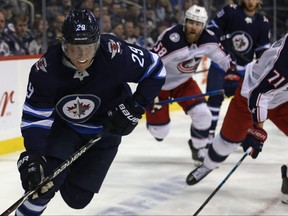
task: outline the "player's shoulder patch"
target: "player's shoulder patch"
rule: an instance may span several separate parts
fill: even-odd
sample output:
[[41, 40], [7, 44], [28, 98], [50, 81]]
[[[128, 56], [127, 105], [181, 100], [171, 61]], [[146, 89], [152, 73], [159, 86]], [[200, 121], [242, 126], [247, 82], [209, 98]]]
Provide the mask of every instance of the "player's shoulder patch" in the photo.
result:
[[116, 58], [115, 57], [123, 52], [122, 48], [123, 44], [123, 42], [116, 37], [110, 34], [102, 34], [101, 37], [101, 44], [100, 46], [105, 49], [102, 49], [108, 54], [110, 59]]
[[121, 43], [119, 41], [115, 41], [112, 39], [110, 39], [108, 43], [108, 50], [111, 55], [111, 59], [112, 59], [117, 55], [115, 54], [120, 54], [122, 51], [121, 47]]
[[172, 42], [176, 42], [175, 43], [180, 41], [180, 37], [179, 33], [175, 32], [173, 32], [169, 35], [169, 38]]
[[36, 70], [39, 71], [47, 72], [46, 67], [47, 69], [47, 62], [45, 57], [41, 57], [35, 64]]

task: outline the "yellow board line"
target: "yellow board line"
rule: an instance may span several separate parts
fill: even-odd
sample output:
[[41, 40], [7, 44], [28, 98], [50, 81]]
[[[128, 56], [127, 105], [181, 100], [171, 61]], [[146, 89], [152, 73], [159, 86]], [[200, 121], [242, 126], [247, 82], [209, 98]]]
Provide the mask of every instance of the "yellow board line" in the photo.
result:
[[[23, 138], [21, 137], [16, 137], [16, 138], [0, 141], [0, 155], [2, 155], [6, 154], [11, 153], [22, 150], [24, 149]], [[174, 104], [170, 104], [170, 111], [173, 111], [181, 109], [181, 107], [176, 103], [172, 103]], [[144, 118], [142, 119], [145, 119], [145, 115]]]

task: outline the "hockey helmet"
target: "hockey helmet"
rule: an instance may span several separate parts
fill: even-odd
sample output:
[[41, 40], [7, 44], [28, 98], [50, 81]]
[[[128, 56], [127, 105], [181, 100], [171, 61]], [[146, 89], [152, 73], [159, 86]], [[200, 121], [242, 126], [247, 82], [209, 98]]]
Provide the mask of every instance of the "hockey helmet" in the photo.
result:
[[96, 43], [99, 41], [100, 37], [100, 32], [98, 23], [93, 13], [90, 11], [86, 9], [72, 9], [67, 15], [62, 26], [62, 33], [63, 41], [64, 43], [79, 44], [87, 44]]
[[197, 5], [193, 5], [186, 11], [185, 16], [185, 20], [184, 20], [186, 23], [186, 19], [192, 20], [203, 23], [203, 26], [205, 26], [208, 19], [208, 16], [205, 8]]

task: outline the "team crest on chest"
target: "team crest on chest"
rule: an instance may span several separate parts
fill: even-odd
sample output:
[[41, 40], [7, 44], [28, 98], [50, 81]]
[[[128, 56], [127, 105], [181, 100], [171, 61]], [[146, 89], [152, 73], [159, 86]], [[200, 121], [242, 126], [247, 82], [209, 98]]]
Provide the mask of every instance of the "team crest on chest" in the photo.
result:
[[231, 35], [231, 39], [234, 49], [238, 52], [244, 54], [248, 53], [251, 50], [253, 43], [252, 39], [250, 35], [243, 31], [236, 31]]
[[202, 58], [195, 57], [195, 58], [187, 60], [187, 61], [182, 62], [177, 65], [178, 70], [183, 73], [192, 73], [196, 71], [200, 62]]
[[92, 115], [96, 112], [99, 107], [101, 102], [100, 98], [94, 95], [88, 94], [77, 94], [75, 95], [69, 95], [62, 98], [59, 101], [56, 105], [56, 110], [58, 114], [59, 114], [61, 118], [68, 122], [75, 123], [82, 123], [86, 121], [91, 118]]

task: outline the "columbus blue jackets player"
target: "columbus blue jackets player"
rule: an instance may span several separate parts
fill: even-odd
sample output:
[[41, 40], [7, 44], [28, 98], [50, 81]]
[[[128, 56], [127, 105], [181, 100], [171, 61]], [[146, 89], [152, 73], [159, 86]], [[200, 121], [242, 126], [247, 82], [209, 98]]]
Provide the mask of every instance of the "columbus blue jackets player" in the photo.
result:
[[[234, 4], [228, 5], [218, 12], [216, 17], [209, 23], [207, 28], [213, 31], [218, 37], [225, 48], [233, 54], [236, 60], [238, 72], [243, 76], [245, 70], [245, 66], [252, 61], [254, 57], [259, 58], [264, 51], [270, 47], [270, 26], [267, 18], [259, 13], [258, 10], [261, 6], [261, 0], [239, 0], [238, 5]], [[208, 75], [206, 90], [210, 91], [223, 88], [225, 73], [216, 62], [212, 60], [209, 70]], [[210, 142], [212, 141], [216, 128], [223, 99], [223, 95], [210, 96], [208, 100], [208, 105], [213, 117], [210, 129]], [[229, 92], [231, 93], [225, 96], [231, 97], [235, 92]]]
[[[167, 29], [159, 36], [157, 41], [153, 47], [152, 51], [158, 54], [161, 58], [167, 71], [166, 80], [158, 97], [159, 101], [171, 98], [183, 97], [202, 93], [196, 81], [192, 77], [204, 55], [218, 63], [227, 73], [227, 77], [232, 77], [237, 76], [236, 66], [233, 63], [229, 54], [225, 52], [219, 44], [219, 41], [215, 34], [205, 28], [208, 17], [204, 7], [194, 5], [186, 11], [184, 23], [173, 26]], [[207, 106], [205, 98], [201, 97], [196, 99], [179, 102], [179, 104], [187, 115], [192, 119], [190, 131], [191, 138], [188, 143], [192, 152], [192, 158], [197, 161], [202, 161], [207, 150], [206, 145], [208, 141], [208, 135], [212, 117], [211, 113]], [[150, 133], [159, 141], [163, 140], [169, 133], [170, 127], [169, 105], [164, 105], [161, 107], [155, 107], [155, 109], [147, 110], [146, 114], [147, 120], [147, 127]], [[230, 87], [233, 86], [235, 81], [227, 78], [225, 92], [231, 91]]]
[[[129, 44], [114, 36], [107, 34], [100, 35], [97, 21], [93, 14], [87, 10], [80, 9], [70, 11], [66, 17], [62, 27], [63, 38], [62, 43], [51, 47], [36, 64], [32, 66], [28, 82], [27, 95], [24, 106], [21, 127], [26, 151], [22, 152], [18, 161], [18, 167], [23, 187], [25, 191], [35, 188], [43, 177], [48, 175], [74, 152], [96, 135], [103, 130], [103, 126], [111, 129], [108, 133], [105, 132], [101, 140], [66, 170], [42, 188], [39, 192], [28, 199], [16, 210], [16, 215], [23, 215], [32, 216], [41, 215], [55, 194], [59, 190], [63, 199], [71, 208], [80, 209], [85, 207], [91, 200], [94, 194], [98, 192], [118, 149], [122, 136], [131, 133], [144, 112], [146, 107], [158, 94], [165, 80], [166, 71], [159, 57], [143, 48]], [[138, 83], [136, 91], [132, 94], [127, 82], [133, 82]]]
[[[273, 44], [269, 49], [265, 51], [259, 59], [248, 64], [246, 68], [244, 80], [238, 87], [234, 97], [230, 103], [222, 125], [220, 133], [216, 135], [209, 149], [202, 166], [194, 170], [187, 176], [187, 185], [193, 185], [200, 181], [223, 162], [241, 143], [245, 152], [249, 147], [253, 147], [250, 156], [255, 159], [262, 150], [267, 134], [263, 127], [264, 122], [268, 119], [273, 122], [278, 129], [288, 136], [288, 71], [287, 73], [288, 63], [287, 59], [288, 53], [288, 34], [281, 39]], [[282, 168], [282, 176], [283, 180], [282, 187], [282, 192], [288, 194], [287, 168], [285, 164]], [[288, 195], [286, 198], [286, 204]]]

